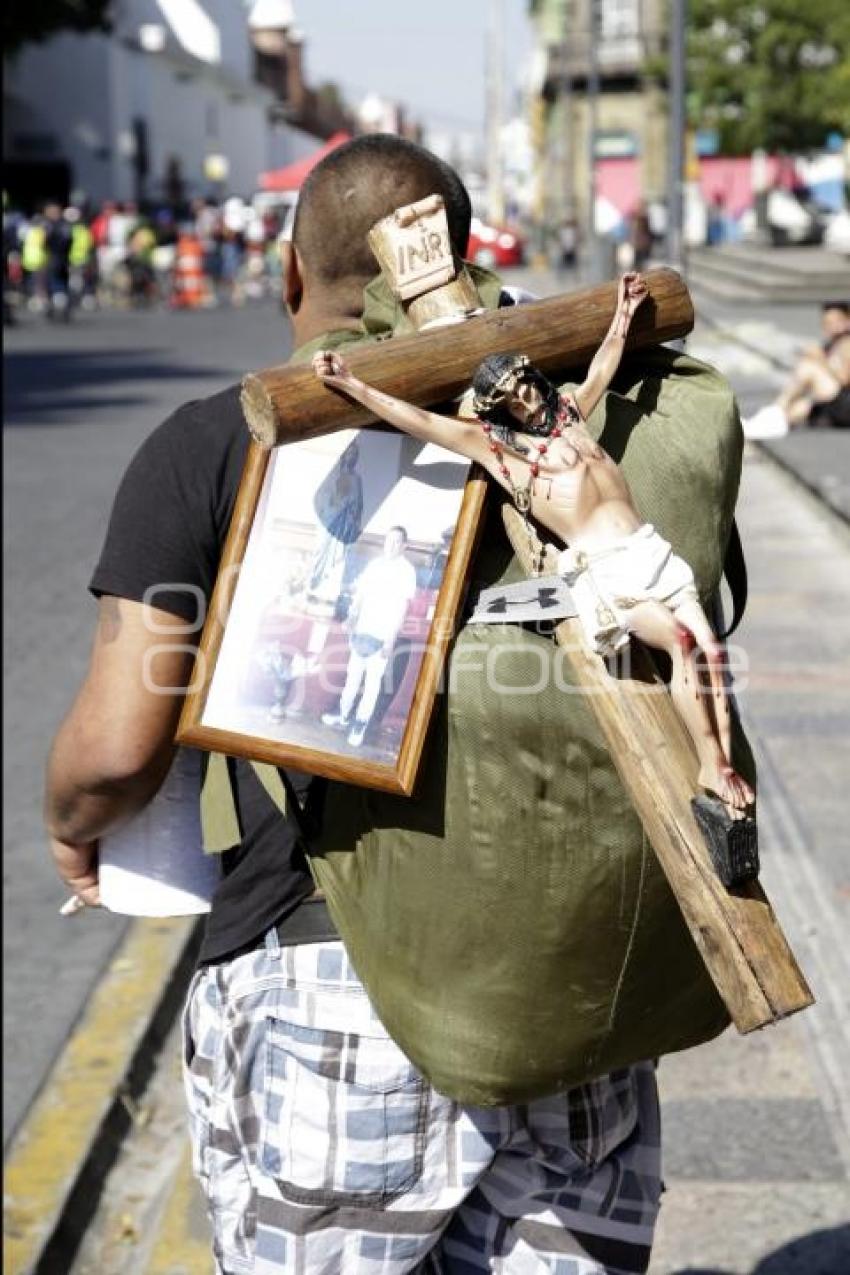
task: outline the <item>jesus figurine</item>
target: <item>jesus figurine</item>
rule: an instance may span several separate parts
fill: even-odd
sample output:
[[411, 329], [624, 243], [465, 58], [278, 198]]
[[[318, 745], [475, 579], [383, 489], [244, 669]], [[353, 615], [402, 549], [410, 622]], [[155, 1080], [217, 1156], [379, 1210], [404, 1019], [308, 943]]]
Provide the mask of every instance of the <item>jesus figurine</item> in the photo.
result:
[[[755, 798], [752, 789], [730, 764], [731, 729], [723, 650], [699, 601], [692, 569], [638, 512], [621, 468], [588, 432], [586, 420], [607, 389], [619, 365], [631, 320], [648, 293], [642, 275], [632, 272], [621, 277], [615, 316], [580, 385], [571, 393], [560, 392], [521, 354], [490, 355], [473, 376], [472, 416], [444, 417], [384, 393], [356, 378], [338, 352], [320, 351], [312, 360], [316, 374], [325, 384], [341, 391], [379, 417], [413, 437], [442, 446], [478, 463], [510, 494], [520, 513], [544, 526], [566, 546], [558, 557], [558, 571], [569, 585], [589, 644], [602, 655], [611, 655], [628, 643], [630, 634], [671, 657], [671, 696], [699, 754], [699, 787], [722, 802], [732, 819], [745, 818]], [[700, 652], [709, 676], [702, 679]]]

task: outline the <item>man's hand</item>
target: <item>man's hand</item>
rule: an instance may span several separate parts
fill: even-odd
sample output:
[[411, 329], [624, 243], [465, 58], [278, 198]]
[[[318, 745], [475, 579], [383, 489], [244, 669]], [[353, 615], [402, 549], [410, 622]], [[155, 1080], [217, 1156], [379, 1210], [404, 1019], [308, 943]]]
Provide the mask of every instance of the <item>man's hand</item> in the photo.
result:
[[353, 383], [357, 383], [344, 359], [340, 354], [330, 351], [319, 351], [313, 356], [312, 365], [315, 373], [325, 384], [345, 390]]
[[73, 894], [89, 907], [100, 906], [100, 899], [98, 869], [98, 846], [96, 841], [75, 845], [51, 838], [50, 847], [58, 873]]

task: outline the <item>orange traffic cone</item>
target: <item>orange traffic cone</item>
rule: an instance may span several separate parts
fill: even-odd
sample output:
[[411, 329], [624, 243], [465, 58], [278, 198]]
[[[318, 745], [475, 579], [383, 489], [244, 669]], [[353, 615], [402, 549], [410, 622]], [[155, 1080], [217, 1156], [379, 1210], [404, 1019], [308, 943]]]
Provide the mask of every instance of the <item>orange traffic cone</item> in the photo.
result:
[[203, 268], [203, 249], [201, 243], [195, 235], [185, 231], [179, 236], [176, 247], [172, 292], [170, 303], [173, 308], [196, 308], [211, 305], [212, 295]]

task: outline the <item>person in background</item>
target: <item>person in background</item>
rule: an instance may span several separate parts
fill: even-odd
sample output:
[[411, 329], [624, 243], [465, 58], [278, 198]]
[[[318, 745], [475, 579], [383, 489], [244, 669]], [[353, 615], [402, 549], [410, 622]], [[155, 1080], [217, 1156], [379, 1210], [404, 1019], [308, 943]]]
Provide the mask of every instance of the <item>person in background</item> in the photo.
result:
[[151, 253], [151, 262], [154, 274], [156, 295], [161, 298], [166, 298], [169, 293], [175, 260], [178, 229], [172, 208], [164, 207], [156, 211], [153, 224], [157, 242]]
[[38, 311], [45, 309], [47, 304], [47, 277], [48, 255], [46, 244], [47, 227], [44, 216], [40, 213], [35, 213], [22, 229], [21, 248], [21, 262], [24, 278], [24, 287], [29, 308]]
[[569, 216], [564, 219], [558, 231], [558, 238], [560, 254], [560, 264], [563, 269], [568, 270], [575, 269], [578, 246], [578, 224], [575, 216]]
[[140, 306], [149, 304], [154, 299], [156, 278], [153, 263], [153, 254], [156, 247], [156, 235], [150, 224], [145, 221], [140, 221], [130, 234], [125, 262], [129, 277], [129, 300], [131, 305]]
[[244, 274], [245, 278], [244, 293], [247, 298], [253, 300], [262, 298], [266, 292], [266, 278], [267, 274], [266, 257], [267, 246], [265, 219], [253, 209], [248, 217], [244, 232], [245, 257], [244, 262]]
[[136, 219], [123, 203], [108, 201], [104, 204], [102, 211], [93, 221], [92, 227], [97, 247], [99, 281], [108, 299], [116, 303], [126, 303], [129, 281], [125, 264], [129, 234]]
[[109, 230], [109, 222], [115, 206], [112, 201], [105, 201], [91, 220], [91, 230], [96, 249], [108, 244]]
[[831, 301], [823, 304], [821, 314], [821, 344], [807, 347], [801, 354], [787, 383], [777, 398], [744, 421], [745, 437], [752, 439], [779, 437], [796, 427], [850, 428], [850, 301]]
[[202, 246], [204, 261], [204, 272], [216, 292], [221, 278], [221, 244], [222, 222], [220, 210], [211, 199], [196, 199], [192, 204], [195, 226], [195, 232]]
[[631, 246], [633, 255], [633, 270], [640, 271], [644, 269], [651, 253], [652, 247], [652, 236], [646, 200], [640, 199], [633, 210], [629, 222], [629, 242]]
[[50, 202], [45, 209], [45, 249], [47, 258], [46, 273], [47, 317], [51, 320], [59, 318], [66, 322], [70, 319], [71, 303], [69, 283], [70, 277], [71, 228], [59, 204]]
[[707, 246], [717, 246], [725, 240], [725, 201], [721, 192], [716, 192], [711, 198], [707, 212], [707, 219], [706, 240]]
[[15, 306], [20, 303], [23, 278], [23, 271], [21, 261], [21, 241], [24, 225], [24, 221], [20, 212], [10, 206], [7, 194], [4, 190], [3, 195], [3, 325], [11, 325], [15, 323]]
[[80, 209], [70, 205], [65, 211], [65, 218], [70, 228], [70, 248], [69, 252], [70, 290], [75, 302], [85, 309], [92, 309], [96, 306], [97, 260], [93, 234]]

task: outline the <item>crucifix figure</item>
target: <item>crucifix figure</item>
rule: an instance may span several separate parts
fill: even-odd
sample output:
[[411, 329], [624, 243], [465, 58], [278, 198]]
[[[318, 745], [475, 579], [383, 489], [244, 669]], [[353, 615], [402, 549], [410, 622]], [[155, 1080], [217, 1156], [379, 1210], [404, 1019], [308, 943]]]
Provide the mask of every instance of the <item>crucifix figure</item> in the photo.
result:
[[480, 464], [511, 496], [520, 513], [547, 528], [566, 546], [558, 558], [558, 570], [569, 583], [588, 642], [601, 654], [610, 655], [628, 643], [630, 634], [671, 657], [670, 690], [676, 707], [694, 743], [700, 763], [700, 788], [721, 801], [731, 819], [745, 819], [755, 799], [752, 789], [730, 764], [731, 735], [724, 652], [700, 603], [691, 569], [640, 515], [620, 467], [590, 435], [585, 423], [617, 371], [632, 317], [647, 294], [644, 279], [635, 272], [621, 277], [615, 318], [575, 393], [561, 393], [521, 354], [485, 358], [473, 378], [473, 417], [447, 418], [386, 394], [356, 378], [338, 352], [318, 352], [312, 364], [321, 381], [353, 398], [377, 416], [414, 437], [446, 447]]

